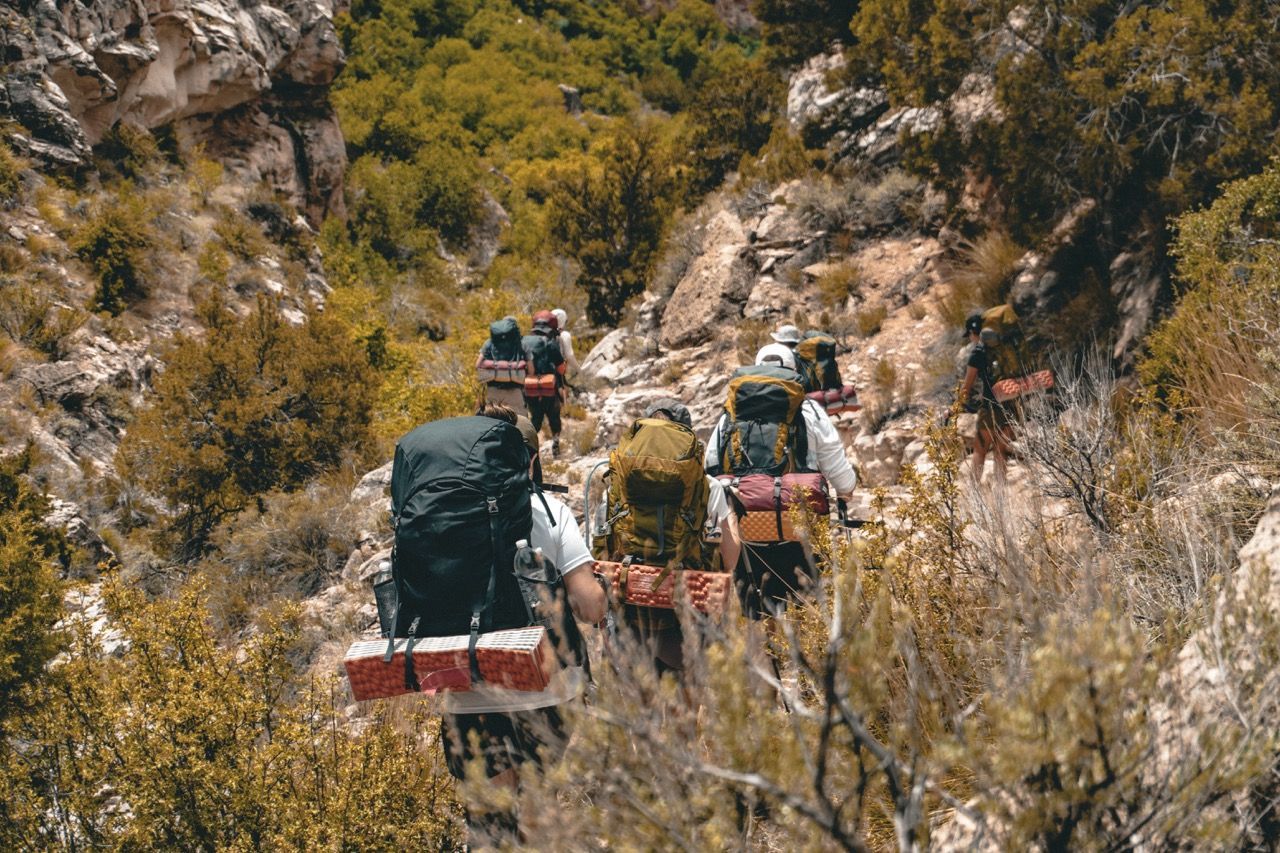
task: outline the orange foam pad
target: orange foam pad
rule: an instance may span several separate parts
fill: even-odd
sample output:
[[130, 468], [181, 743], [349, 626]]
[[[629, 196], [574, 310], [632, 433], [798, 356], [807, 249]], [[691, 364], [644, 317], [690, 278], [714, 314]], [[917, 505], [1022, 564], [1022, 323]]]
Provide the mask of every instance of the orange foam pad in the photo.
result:
[[[595, 571], [610, 583], [614, 596], [629, 604], [666, 609], [675, 609], [675, 585], [678, 577], [683, 586], [684, 595], [695, 609], [713, 615], [722, 613], [728, 600], [732, 583], [732, 574], [683, 569], [670, 571], [659, 586], [654, 583], [665, 569], [661, 567], [635, 564], [625, 568], [619, 562], [596, 562]], [[625, 575], [625, 589], [620, 588]]]
[[993, 395], [998, 402], [1004, 402], [1035, 391], [1049, 390], [1054, 387], [1053, 373], [1049, 370], [1043, 370], [1023, 377], [1011, 378], [998, 381], [992, 385]]
[[539, 376], [526, 376], [524, 380], [524, 395], [531, 398], [555, 396], [557, 391], [557, 374], [546, 374]]
[[784, 510], [782, 514], [782, 525], [783, 535], [782, 539], [778, 539], [777, 515], [773, 512], [748, 512], [739, 519], [740, 534], [743, 541], [755, 543], [763, 543], [783, 541], [799, 541], [800, 537], [792, 520], [792, 513]]
[[[547, 687], [559, 664], [547, 632], [541, 625], [536, 627], [495, 631], [480, 635], [477, 644], [477, 661], [484, 684], [513, 690], [538, 691]], [[407, 640], [397, 638], [392, 659], [389, 663], [382, 662], [388, 642], [384, 640], [356, 641], [348, 650], [344, 663], [354, 698], [361, 701], [409, 693], [404, 684], [405, 661], [404, 651]], [[415, 672], [422, 692], [429, 693], [444, 689], [465, 691], [471, 688], [467, 650], [469, 639], [467, 635], [417, 639], [413, 649]]]

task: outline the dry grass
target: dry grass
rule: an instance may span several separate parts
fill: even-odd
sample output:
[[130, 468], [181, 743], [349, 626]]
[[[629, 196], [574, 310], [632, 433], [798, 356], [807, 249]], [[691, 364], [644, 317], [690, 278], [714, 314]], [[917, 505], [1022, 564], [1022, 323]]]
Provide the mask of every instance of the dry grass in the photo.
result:
[[879, 332], [888, 314], [888, 309], [883, 303], [878, 302], [860, 309], [854, 315], [856, 333], [863, 338], [869, 337]]
[[950, 289], [937, 302], [938, 315], [947, 325], [962, 328], [967, 315], [1002, 303], [1017, 263], [1026, 252], [1003, 231], [991, 231], [974, 241], [964, 245], [945, 277]]
[[769, 334], [772, 326], [764, 320], [745, 320], [737, 325], [736, 334], [736, 341], [737, 353], [741, 364], [752, 364], [759, 349], [771, 341]]
[[823, 304], [836, 311], [842, 310], [850, 298], [859, 292], [862, 281], [862, 274], [857, 265], [850, 261], [846, 261], [826, 271], [816, 279], [815, 285]]

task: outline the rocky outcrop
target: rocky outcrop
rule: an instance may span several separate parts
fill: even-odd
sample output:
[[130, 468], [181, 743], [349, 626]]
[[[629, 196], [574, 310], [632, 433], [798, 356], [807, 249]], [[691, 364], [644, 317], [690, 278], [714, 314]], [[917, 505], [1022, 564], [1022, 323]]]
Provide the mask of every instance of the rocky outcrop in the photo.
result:
[[7, 72], [0, 80], [0, 105], [24, 127], [12, 140], [25, 153], [56, 166], [83, 165], [91, 148], [115, 125], [124, 121], [147, 129], [173, 125], [186, 145], [200, 144], [250, 181], [264, 180], [287, 195], [316, 222], [326, 214], [342, 214], [341, 188], [346, 156], [334, 114], [327, 102], [326, 89], [343, 65], [343, 53], [331, 18], [339, 0], [285, 0], [248, 4], [225, 0], [180, 0], [159, 4], [130, 0], [30, 0], [23, 15], [11, 10], [0, 11], [0, 46]]
[[840, 146], [852, 136], [867, 128], [889, 110], [888, 95], [883, 89], [867, 87], [833, 87], [832, 78], [844, 68], [846, 63], [842, 52], [814, 56], [799, 70], [793, 74], [789, 82], [786, 109], [787, 119], [792, 129], [801, 133], [809, 147], [822, 146], [834, 139]]
[[706, 227], [700, 256], [694, 260], [672, 294], [663, 314], [660, 339], [663, 347], [675, 349], [689, 347], [710, 339], [720, 325], [742, 314], [742, 309], [755, 283], [755, 269], [747, 253], [747, 236], [738, 217], [727, 209], [714, 216]]

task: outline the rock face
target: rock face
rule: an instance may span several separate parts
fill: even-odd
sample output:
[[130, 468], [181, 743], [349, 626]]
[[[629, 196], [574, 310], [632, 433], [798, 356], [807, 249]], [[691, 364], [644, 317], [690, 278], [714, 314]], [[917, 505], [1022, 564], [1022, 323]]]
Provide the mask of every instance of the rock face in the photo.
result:
[[755, 282], [753, 264], [746, 254], [747, 238], [741, 222], [732, 212], [726, 210], [720, 212], [708, 223], [703, 240], [703, 252], [690, 266], [673, 293], [663, 314], [660, 339], [662, 346], [673, 349], [689, 347], [710, 339], [718, 327], [730, 319], [739, 316]]
[[92, 147], [115, 125], [124, 121], [147, 129], [173, 125], [184, 144], [199, 144], [249, 180], [264, 180], [291, 197], [314, 220], [342, 212], [341, 187], [346, 155], [335, 117], [325, 92], [345, 60], [331, 17], [339, 0], [284, 0], [247, 4], [229, 0], [178, 0], [150, 4], [137, 0], [29, 0], [19, 8], [0, 10], [0, 49], [7, 72], [0, 82], [0, 107], [25, 128], [12, 139], [23, 152], [54, 165], [75, 166], [84, 163]]
[[832, 139], [842, 142], [870, 126], [889, 109], [887, 93], [881, 89], [864, 87], [854, 88], [831, 88], [831, 77], [845, 67], [845, 57], [839, 52], [812, 57], [789, 81], [786, 111], [788, 121], [794, 131], [800, 132], [811, 147], [825, 144]]

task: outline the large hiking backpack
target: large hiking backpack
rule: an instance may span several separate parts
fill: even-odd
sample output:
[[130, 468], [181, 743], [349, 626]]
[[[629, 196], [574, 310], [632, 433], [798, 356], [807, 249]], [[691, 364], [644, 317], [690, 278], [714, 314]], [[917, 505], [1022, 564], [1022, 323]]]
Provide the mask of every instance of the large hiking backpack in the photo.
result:
[[836, 361], [837, 343], [833, 337], [821, 331], [811, 330], [806, 332], [795, 350], [798, 371], [801, 375], [806, 392], [822, 391], [841, 388], [843, 384]]
[[802, 410], [805, 394], [798, 373], [787, 369], [767, 366], [750, 366], [737, 369], [728, 386], [723, 427], [719, 440], [719, 460], [710, 473], [737, 476], [760, 473], [774, 476], [805, 469], [808, 451], [807, 436]]
[[556, 337], [535, 333], [524, 337], [522, 343], [527, 366], [527, 373], [524, 383], [524, 393], [526, 397], [552, 397], [557, 394], [563, 372], [564, 360]]
[[1011, 305], [1003, 304], [989, 309], [982, 314], [982, 329], [994, 331], [998, 337], [993, 340], [984, 337], [980, 345], [985, 348], [988, 358], [988, 367], [987, 376], [983, 377], [989, 386], [1003, 379], [1013, 377], [1022, 373], [1022, 354], [1021, 350], [1022, 334], [1018, 316]]
[[[554, 643], [572, 662], [586, 664], [584, 646], [573, 619], [551, 619], [541, 603], [546, 593], [554, 596], [563, 588], [558, 569], [540, 562], [541, 578], [528, 568], [533, 556], [527, 544], [533, 529], [531, 497], [542, 498], [528, 473], [529, 454], [520, 431], [510, 423], [486, 417], [474, 416], [441, 420], [418, 427], [398, 441], [393, 462], [391, 492], [395, 541], [391, 565], [397, 601], [391, 636], [411, 638], [406, 651], [406, 687], [417, 689], [413, 668], [412, 641], [418, 637], [470, 635], [469, 656], [473, 683], [481, 678], [474, 651], [480, 633], [539, 624], [546, 626]], [[523, 551], [516, 543], [527, 540]], [[555, 523], [548, 507], [549, 522]]]
[[530, 539], [532, 524], [531, 497], [535, 491], [528, 472], [529, 454], [519, 430], [508, 422], [474, 416], [446, 419], [422, 425], [401, 438], [396, 447], [391, 478], [392, 511], [395, 534], [393, 573], [399, 603], [392, 636], [435, 636], [465, 634], [476, 628], [483, 631], [526, 626], [530, 623], [513, 569], [517, 541]]
[[709, 487], [702, 465], [704, 445], [688, 427], [662, 418], [642, 418], [633, 424], [610, 456], [604, 547], [598, 558], [618, 561], [630, 557], [644, 563], [702, 570], [709, 562], [701, 537], [706, 518]]

